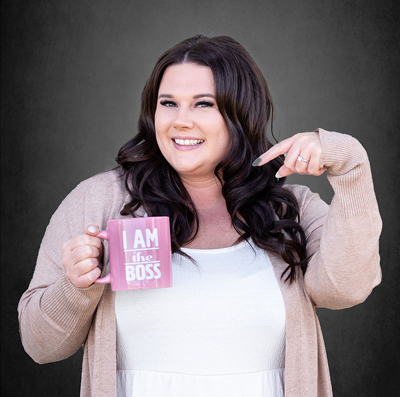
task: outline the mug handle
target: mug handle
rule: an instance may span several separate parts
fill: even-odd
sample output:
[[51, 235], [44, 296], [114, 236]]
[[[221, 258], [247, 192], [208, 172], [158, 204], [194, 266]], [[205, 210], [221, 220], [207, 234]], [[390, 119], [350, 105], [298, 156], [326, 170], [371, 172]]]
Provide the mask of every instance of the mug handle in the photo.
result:
[[[102, 284], [106, 284], [111, 282], [111, 275], [110, 273], [105, 276], [106, 277], [101, 278], [98, 278], [98, 279], [93, 282], [95, 283]], [[109, 236], [108, 237], [108, 232], [107, 230], [103, 230], [98, 233], [96, 237], [108, 240]]]

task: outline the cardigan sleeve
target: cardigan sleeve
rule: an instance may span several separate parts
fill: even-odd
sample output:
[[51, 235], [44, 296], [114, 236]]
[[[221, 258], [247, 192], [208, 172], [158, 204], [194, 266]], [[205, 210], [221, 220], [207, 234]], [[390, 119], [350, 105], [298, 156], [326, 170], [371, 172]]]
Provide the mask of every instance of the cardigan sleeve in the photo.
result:
[[112, 215], [111, 209], [117, 204], [119, 209], [119, 198], [113, 192], [117, 191], [115, 176], [111, 171], [94, 177], [79, 184], [65, 199], [53, 215], [47, 228], [41, 244], [34, 274], [28, 289], [21, 297], [18, 307], [21, 339], [26, 352], [38, 363], [45, 363], [62, 360], [74, 354], [84, 343], [91, 325], [93, 316], [104, 289], [104, 285], [96, 284], [84, 289], [77, 288], [70, 282], [65, 273], [62, 263], [62, 244], [76, 235], [84, 234], [87, 223], [96, 221], [103, 230]]
[[379, 238], [382, 226], [374, 191], [370, 167], [366, 151], [356, 139], [351, 136], [319, 129], [322, 148], [321, 164], [327, 166], [327, 177], [334, 191], [334, 196], [329, 207], [316, 195], [307, 190], [300, 195], [300, 222], [306, 234], [307, 240], [307, 249], [310, 260], [304, 279], [305, 289], [312, 302], [317, 306], [333, 309], [347, 308], [363, 302], [369, 295], [374, 287], [380, 283], [381, 275], [379, 252]]

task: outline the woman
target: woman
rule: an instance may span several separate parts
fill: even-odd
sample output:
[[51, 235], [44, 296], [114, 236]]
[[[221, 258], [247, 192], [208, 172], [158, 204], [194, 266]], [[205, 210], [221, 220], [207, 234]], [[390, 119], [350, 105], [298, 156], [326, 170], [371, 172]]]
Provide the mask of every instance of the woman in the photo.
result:
[[[51, 219], [42, 243], [34, 276], [19, 305], [21, 336], [26, 351], [39, 363], [61, 360], [73, 354], [84, 344], [81, 396], [177, 396], [332, 396], [324, 343], [315, 310], [316, 305], [338, 310], [363, 302], [380, 280], [378, 242], [381, 226], [367, 156], [360, 143], [350, 136], [323, 130], [298, 134], [273, 146], [266, 138], [266, 128], [272, 113], [272, 104], [266, 81], [246, 50], [232, 38], [198, 36], [179, 43], [160, 57], [143, 91], [138, 135], [122, 147], [117, 159], [120, 167], [83, 182], [65, 199]], [[107, 250], [96, 236], [111, 218], [168, 215], [171, 221], [174, 287], [169, 289], [112, 292], [108, 286], [94, 284], [108, 258]], [[303, 186], [285, 186], [284, 177], [292, 173], [319, 175], [325, 172], [336, 194], [329, 206]]]

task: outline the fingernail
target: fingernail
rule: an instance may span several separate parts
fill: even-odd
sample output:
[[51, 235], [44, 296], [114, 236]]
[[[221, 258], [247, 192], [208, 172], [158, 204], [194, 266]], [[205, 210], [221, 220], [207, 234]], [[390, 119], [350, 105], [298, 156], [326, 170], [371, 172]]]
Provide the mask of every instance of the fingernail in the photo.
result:
[[275, 178], [278, 179], [282, 178], [279, 174], [279, 170], [277, 173], [276, 171]]
[[97, 232], [97, 228], [94, 226], [90, 226], [87, 228], [88, 232], [92, 233], [96, 233]]
[[259, 165], [262, 161], [262, 158], [260, 157], [255, 160], [254, 161], [252, 164], [253, 167], [255, 167]]

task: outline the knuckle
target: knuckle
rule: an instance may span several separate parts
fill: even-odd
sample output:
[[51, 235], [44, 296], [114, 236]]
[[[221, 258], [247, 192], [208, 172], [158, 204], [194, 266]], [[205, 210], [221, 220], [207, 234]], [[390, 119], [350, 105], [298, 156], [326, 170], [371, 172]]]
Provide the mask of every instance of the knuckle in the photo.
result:
[[81, 278], [79, 278], [73, 281], [71, 279], [71, 281], [76, 288], [84, 288], [84, 286], [82, 282]]
[[99, 247], [101, 245], [101, 241], [100, 238], [93, 236], [88, 236], [87, 234], [87, 245], [89, 245], [93, 247]]
[[95, 258], [99, 258], [100, 254], [100, 248], [94, 247], [92, 247], [92, 251], [94, 259]]
[[84, 249], [84, 253], [86, 257], [91, 257], [93, 253], [92, 247], [89, 245], [85, 245]]
[[82, 240], [82, 245], [90, 245], [91, 240], [90, 236], [85, 234], [86, 235], [83, 235], [81, 236]]
[[92, 273], [87, 273], [85, 276], [85, 277], [87, 281], [87, 285], [89, 285], [93, 283], [94, 279], [94, 278]]
[[91, 269], [93, 269], [97, 267], [98, 265], [98, 260], [95, 258], [90, 258], [89, 261], [89, 265]]
[[285, 163], [283, 163], [286, 168], [291, 169], [292, 165], [291, 167], [292, 162], [291, 162], [290, 158], [286, 157], [285, 161], [283, 162]]
[[98, 277], [99, 276], [98, 272], [94, 269], [94, 270], [86, 274], [86, 277], [85, 277], [87, 281], [86, 286], [89, 286], [94, 283], [94, 282]]
[[91, 258], [93, 256], [92, 253], [92, 249], [90, 245], [85, 245], [81, 247], [79, 251], [79, 255], [82, 260], [84, 259]]

